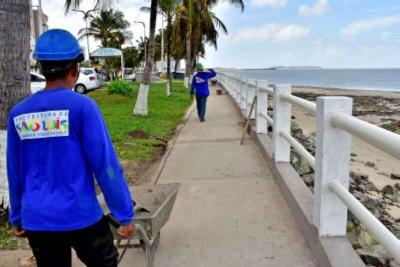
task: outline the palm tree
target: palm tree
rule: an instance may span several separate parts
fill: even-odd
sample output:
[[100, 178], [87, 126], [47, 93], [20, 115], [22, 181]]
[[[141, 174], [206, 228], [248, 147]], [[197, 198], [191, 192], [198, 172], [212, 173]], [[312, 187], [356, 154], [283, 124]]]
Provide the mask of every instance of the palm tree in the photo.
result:
[[146, 116], [148, 113], [148, 95], [149, 87], [153, 65], [154, 57], [155, 33], [156, 29], [157, 9], [157, 0], [151, 0], [150, 13], [150, 20], [149, 41], [149, 45], [147, 51], [147, 58], [142, 80], [140, 86], [139, 91], [133, 113], [135, 115], [139, 115]]
[[166, 18], [167, 22], [167, 24], [165, 32], [167, 48], [166, 50], [167, 58], [167, 77], [168, 81], [166, 90], [168, 96], [172, 90], [171, 71], [172, 38], [172, 22], [173, 20], [180, 2], [179, 0], [161, 0], [159, 3], [159, 7], [162, 12]]
[[110, 47], [121, 48], [121, 45], [124, 44], [127, 39], [131, 38], [131, 34], [126, 30], [130, 25], [128, 21], [124, 19], [124, 15], [121, 11], [110, 9], [112, 10], [101, 11], [99, 15], [94, 17], [90, 23], [89, 29], [84, 28], [80, 30], [78, 34], [80, 40], [89, 36], [93, 36], [96, 40], [100, 40], [103, 47]]
[[[173, 43], [172, 36], [172, 24], [175, 14], [176, 16], [176, 11], [179, 6], [180, 0], [160, 0], [158, 3], [158, 8], [157, 12], [167, 19], [167, 25], [165, 31], [164, 29], [165, 35], [164, 40], [166, 40], [167, 48], [166, 47], [167, 61], [167, 77], [168, 81], [166, 89], [167, 95], [171, 95], [170, 94], [172, 90], [171, 71], [171, 57], [172, 41]], [[150, 12], [150, 8], [146, 7], [141, 7], [140, 9], [141, 11]]]
[[[204, 42], [208, 42], [217, 48], [218, 29], [222, 29], [223, 33], [227, 33], [227, 29], [223, 22], [210, 10], [220, 2], [219, 0], [208, 0], [204, 1], [196, 0], [184, 0], [181, 6], [177, 9], [179, 29], [186, 31], [186, 56], [185, 79], [185, 86], [189, 87], [189, 77], [192, 71], [195, 62], [200, 52], [203, 48]], [[233, 5], [239, 7], [243, 12], [244, 6], [243, 0], [229, 0], [228, 2]]]
[[6, 181], [5, 151], [6, 137], [6, 132], [5, 130], [10, 109], [25, 97], [30, 94], [29, 58], [30, 44], [30, 12], [31, 8], [29, 0], [1, 0], [0, 23], [0, 116], [0, 204], [4, 199], [5, 203], [8, 197]]
[[125, 62], [125, 67], [135, 68], [139, 66], [141, 61], [140, 52], [138, 48], [133, 46], [129, 47], [127, 47], [123, 49], [123, 55]]

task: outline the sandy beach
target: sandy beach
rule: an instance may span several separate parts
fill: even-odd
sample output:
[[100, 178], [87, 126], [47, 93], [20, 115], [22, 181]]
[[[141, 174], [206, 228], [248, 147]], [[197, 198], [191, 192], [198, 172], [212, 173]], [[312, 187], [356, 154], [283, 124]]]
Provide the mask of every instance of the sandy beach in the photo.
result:
[[[399, 133], [400, 109], [400, 93], [376, 91], [348, 90], [317, 88], [301, 87], [295, 87], [292, 92], [298, 96], [314, 101], [316, 97], [332, 95], [348, 96], [353, 98], [353, 114], [360, 119], [374, 124], [380, 126], [385, 126], [390, 130]], [[393, 185], [400, 182], [400, 180], [393, 179], [393, 175], [400, 175], [399, 160], [374, 147], [353, 135], [352, 140], [352, 154], [351, 169], [352, 171], [368, 175], [368, 179], [381, 191], [386, 185]], [[306, 136], [315, 135], [315, 116], [297, 107], [293, 107], [294, 120], [303, 131]], [[400, 219], [400, 207], [398, 202], [388, 207], [388, 211], [394, 219]]]

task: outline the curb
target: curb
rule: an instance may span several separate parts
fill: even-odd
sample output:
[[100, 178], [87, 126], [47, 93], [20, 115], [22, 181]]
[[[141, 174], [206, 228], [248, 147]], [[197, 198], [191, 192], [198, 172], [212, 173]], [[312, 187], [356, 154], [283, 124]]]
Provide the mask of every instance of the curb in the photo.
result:
[[165, 167], [167, 161], [171, 153], [182, 130], [186, 125], [191, 115], [195, 109], [196, 103], [194, 100], [193, 102], [186, 112], [185, 116], [183, 117], [182, 122], [178, 125], [173, 134], [174, 138], [168, 141], [167, 145], [167, 149], [166, 151], [159, 162], [155, 172], [151, 180], [154, 181], [153, 184], [157, 184]]

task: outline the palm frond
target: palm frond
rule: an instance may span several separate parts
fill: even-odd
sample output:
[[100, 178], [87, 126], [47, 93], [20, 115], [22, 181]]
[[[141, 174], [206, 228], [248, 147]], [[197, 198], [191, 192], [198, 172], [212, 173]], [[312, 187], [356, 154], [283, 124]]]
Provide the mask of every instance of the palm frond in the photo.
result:
[[227, 28], [223, 22], [212, 12], [210, 12], [211, 17], [214, 23], [217, 27], [218, 28], [222, 29], [225, 34], [228, 34], [228, 32]]
[[227, 0], [229, 4], [233, 5], [234, 6], [238, 7], [242, 10], [240, 11], [243, 11], [245, 7], [244, 1], [243, 3], [243, 0]]

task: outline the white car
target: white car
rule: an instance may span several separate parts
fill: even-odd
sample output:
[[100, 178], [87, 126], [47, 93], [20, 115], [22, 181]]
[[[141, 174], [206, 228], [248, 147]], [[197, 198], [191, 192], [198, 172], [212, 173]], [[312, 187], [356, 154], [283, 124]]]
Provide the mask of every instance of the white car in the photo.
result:
[[125, 68], [124, 71], [124, 79], [126, 80], [135, 81], [136, 79], [136, 74], [133, 68]]
[[98, 75], [95, 70], [94, 68], [81, 68], [80, 70], [80, 74], [77, 82], [74, 88], [74, 91], [79, 93], [82, 94], [86, 92], [88, 90], [93, 90], [98, 88], [101, 86], [101, 82], [98, 77]]
[[[92, 90], [96, 89], [100, 87], [102, 83], [98, 78], [98, 76], [94, 69], [95, 68], [81, 68], [79, 77], [77, 82], [74, 88], [74, 91], [82, 94], [86, 92], [88, 90]], [[44, 89], [46, 85], [45, 78], [45, 77], [39, 74], [34, 72], [30, 72], [31, 80], [31, 93], [33, 94]]]
[[34, 72], [30, 72], [31, 86], [31, 93], [33, 94], [44, 89], [46, 85], [45, 78], [45, 77], [39, 74]]

